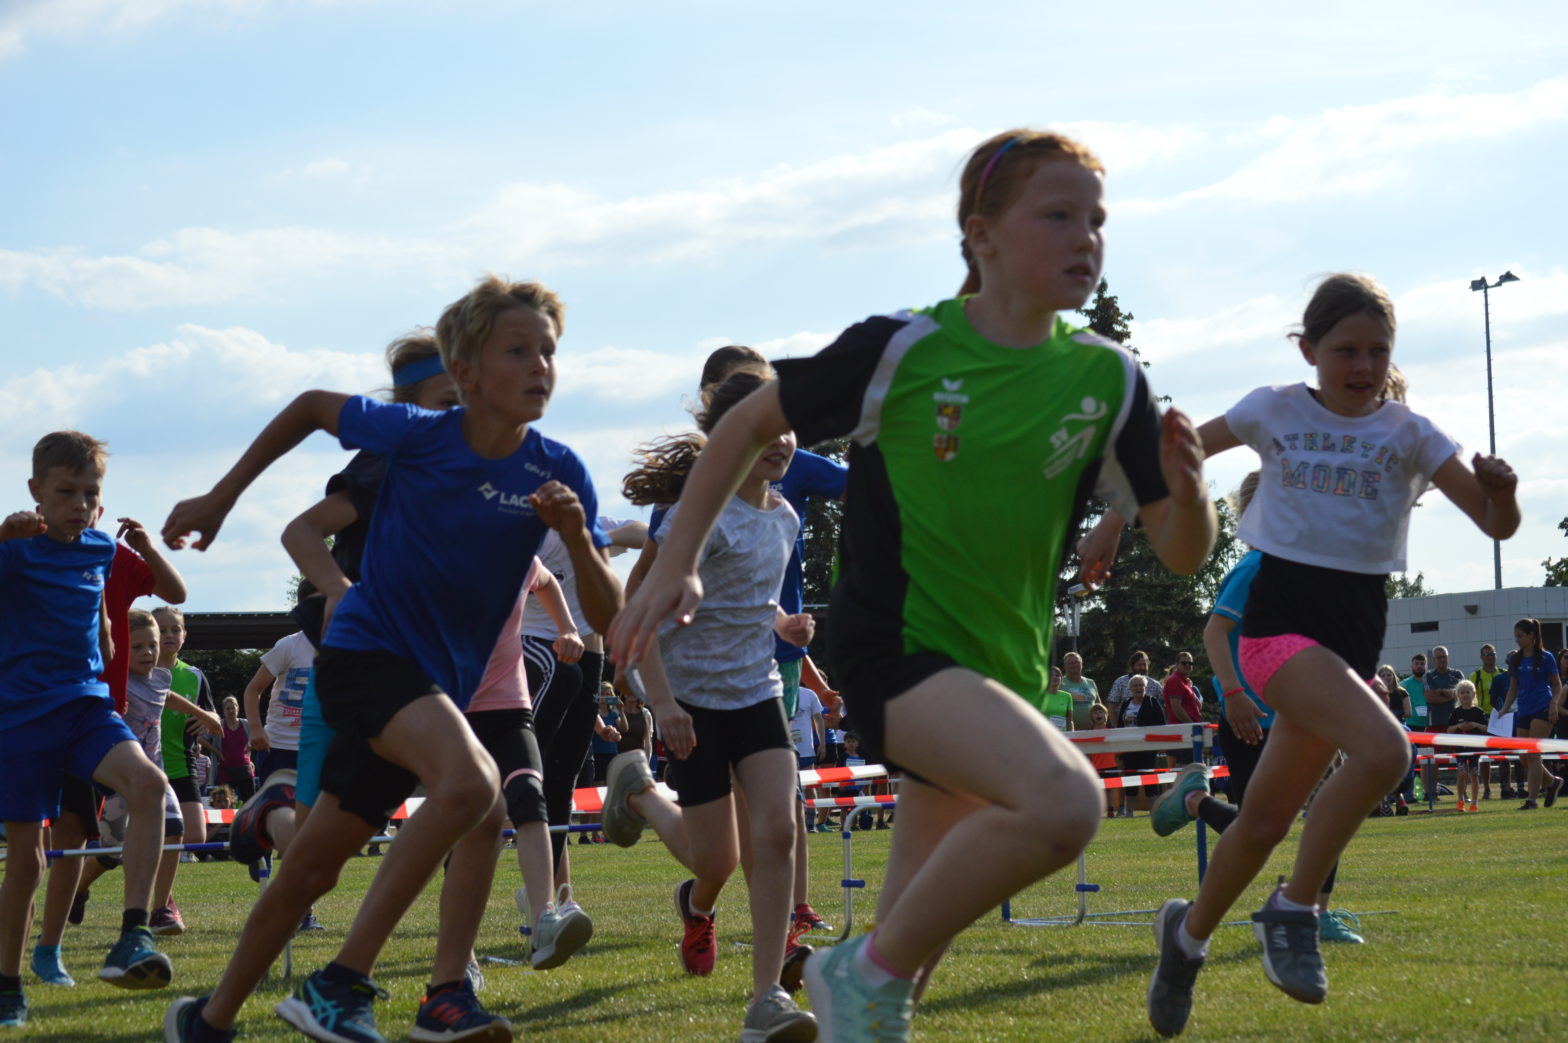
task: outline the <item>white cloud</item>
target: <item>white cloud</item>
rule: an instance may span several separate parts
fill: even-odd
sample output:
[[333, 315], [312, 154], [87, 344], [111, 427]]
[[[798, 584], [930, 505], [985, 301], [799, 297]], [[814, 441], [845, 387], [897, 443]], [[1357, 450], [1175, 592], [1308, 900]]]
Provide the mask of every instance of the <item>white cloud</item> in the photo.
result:
[[1257, 137], [1279, 142], [1218, 182], [1165, 198], [1129, 201], [1117, 209], [1131, 213], [1155, 212], [1199, 201], [1217, 199], [1267, 204], [1296, 202], [1312, 198], [1362, 196], [1398, 185], [1430, 165], [1420, 161], [1424, 150], [1460, 142], [1470, 149], [1486, 142], [1568, 120], [1568, 79], [1551, 79], [1514, 93], [1428, 94], [1367, 105], [1334, 108], [1306, 118], [1272, 116], [1259, 127]]

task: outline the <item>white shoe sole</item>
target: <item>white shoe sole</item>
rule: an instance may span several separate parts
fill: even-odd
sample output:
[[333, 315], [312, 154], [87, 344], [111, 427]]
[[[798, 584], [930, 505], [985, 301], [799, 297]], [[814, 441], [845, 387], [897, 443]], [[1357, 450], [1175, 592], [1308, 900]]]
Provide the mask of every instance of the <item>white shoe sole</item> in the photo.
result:
[[530, 962], [534, 970], [550, 970], [562, 965], [591, 940], [594, 930], [591, 919], [579, 910], [561, 917], [561, 924], [553, 944], [547, 949], [541, 949], [531, 953]]

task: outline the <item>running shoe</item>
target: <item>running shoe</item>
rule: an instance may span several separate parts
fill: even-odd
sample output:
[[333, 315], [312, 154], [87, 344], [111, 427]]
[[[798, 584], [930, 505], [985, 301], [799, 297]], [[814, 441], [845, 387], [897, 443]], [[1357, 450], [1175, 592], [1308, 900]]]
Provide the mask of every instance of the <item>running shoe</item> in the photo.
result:
[[468, 988], [476, 994], [484, 990], [486, 983], [484, 975], [477, 959], [471, 958], [465, 967], [464, 980]]
[[1171, 1037], [1181, 1034], [1185, 1028], [1191, 1013], [1193, 985], [1206, 960], [1204, 956], [1188, 957], [1179, 945], [1178, 932], [1192, 903], [1179, 899], [1170, 899], [1163, 904], [1156, 916], [1154, 928], [1159, 957], [1147, 991], [1147, 1010], [1151, 1026], [1162, 1036]]
[[454, 988], [448, 988], [422, 998], [414, 1026], [409, 1033], [409, 1038], [420, 1043], [445, 1043], [449, 1041], [464, 1041], [468, 1043], [509, 1043], [513, 1038], [512, 1025], [506, 1018], [485, 1011], [465, 982]]
[[832, 931], [831, 926], [813, 909], [809, 903], [801, 902], [794, 909], [794, 923], [806, 931]]
[[1193, 791], [1209, 792], [1208, 769], [1204, 764], [1194, 762], [1183, 766], [1178, 771], [1174, 784], [1156, 800], [1151, 810], [1150, 821], [1154, 832], [1160, 836], [1169, 836], [1193, 820], [1187, 809], [1187, 795]]
[[606, 770], [606, 794], [601, 826], [605, 835], [618, 846], [629, 847], [638, 843], [647, 822], [630, 807], [626, 799], [653, 786], [654, 780], [645, 754], [639, 749], [616, 755]]
[[[1328, 984], [1319, 948], [1320, 924], [1317, 912], [1278, 909], [1272, 896], [1260, 910], [1251, 917], [1254, 933], [1263, 947], [1263, 964], [1268, 979], [1287, 995], [1304, 1003], [1321, 1003], [1326, 996]], [[1282, 880], [1274, 895], [1279, 894], [1283, 886]]]
[[1545, 787], [1542, 803], [1545, 807], [1553, 807], [1564, 784], [1563, 777], [1553, 775]]
[[77, 984], [62, 965], [60, 946], [45, 946], [41, 944], [35, 944], [30, 957], [30, 968], [43, 984], [62, 986], [73, 986]]
[[373, 1004], [376, 999], [386, 999], [389, 995], [368, 978], [359, 975], [347, 982], [329, 980], [323, 970], [318, 970], [302, 981], [292, 996], [275, 1005], [275, 1013], [302, 1034], [321, 1043], [386, 1043], [376, 1028]]
[[137, 927], [123, 933], [109, 952], [103, 966], [98, 973], [99, 979], [117, 987], [135, 990], [157, 989], [166, 987], [172, 979], [172, 964], [168, 957], [155, 949], [149, 929]]
[[185, 932], [185, 925], [177, 907], [171, 898], [170, 902], [152, 912], [149, 921], [149, 929], [154, 936], [176, 936]]
[[1319, 915], [1320, 940], [1324, 941], [1354, 944], [1361, 944], [1366, 940], [1359, 933], [1359, 918], [1347, 910], [1323, 910]]
[[772, 986], [767, 993], [749, 1005], [741, 1034], [741, 1043], [810, 1043], [819, 1037], [815, 1016], [809, 1012], [800, 1010], [782, 987]]
[[[563, 913], [558, 906], [552, 906], [542, 913], [530, 932], [530, 963], [534, 970], [548, 970], [561, 966], [591, 939], [593, 932], [592, 920], [579, 909]], [[518, 896], [520, 905], [526, 901], [526, 895], [521, 890]]]
[[[207, 1002], [207, 997], [180, 997], [171, 1003], [164, 1016], [164, 1033], [165, 1043], [189, 1043], [196, 1039], [197, 1022]], [[236, 1029], [220, 1030], [204, 1026], [209, 1039], [216, 1032], [218, 1038], [226, 1042], [236, 1039]]]
[[90, 898], [90, 889], [84, 887], [79, 889], [73, 897], [72, 903], [67, 918], [68, 923], [74, 926], [79, 926], [83, 922], [86, 905]]
[[791, 995], [799, 991], [803, 984], [803, 972], [805, 964], [815, 951], [809, 944], [798, 943], [792, 939], [787, 942], [779, 980], [780, 986]]
[[1522, 811], [1539, 809], [1538, 808], [1537, 800], [1533, 799], [1526, 799], [1516, 810]]
[[314, 915], [313, 909], [308, 909], [302, 917], [296, 929], [296, 933], [305, 932], [324, 932], [326, 929]]
[[872, 935], [866, 934], [834, 946], [824, 954], [815, 955], [807, 961], [804, 971], [804, 981], [812, 1007], [819, 1019], [823, 1038], [841, 1043], [903, 1043], [909, 1039], [914, 983], [896, 978], [875, 989], [866, 983], [855, 968], [855, 958]]
[[688, 974], [704, 976], [712, 972], [715, 961], [715, 931], [716, 913], [706, 916], [699, 916], [690, 912], [689, 899], [695, 881], [690, 879], [678, 885], [674, 893], [675, 904], [684, 928], [684, 935], [679, 947], [680, 957], [683, 967]]
[[283, 807], [293, 808], [295, 801], [295, 772], [285, 769], [273, 773], [269, 778], [267, 786], [251, 796], [236, 813], [230, 829], [230, 853], [236, 861], [253, 865], [274, 848], [274, 843], [264, 830], [264, 818], [273, 810]]
[[28, 1004], [24, 994], [19, 990], [0, 992], [0, 1027], [19, 1027], [26, 1024], [28, 1011]]

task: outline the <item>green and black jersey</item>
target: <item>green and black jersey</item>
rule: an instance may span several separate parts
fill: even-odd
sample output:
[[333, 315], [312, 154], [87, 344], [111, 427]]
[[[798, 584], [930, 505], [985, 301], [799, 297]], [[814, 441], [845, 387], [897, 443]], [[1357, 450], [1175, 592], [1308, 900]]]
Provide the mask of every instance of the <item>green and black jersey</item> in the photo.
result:
[[1004, 684], [1036, 705], [1046, 690], [1056, 581], [1066, 542], [1075, 532], [1090, 494], [1100, 495], [1127, 517], [1168, 494], [1159, 467], [1159, 411], [1138, 363], [1121, 346], [1058, 320], [1050, 341], [1023, 350], [1005, 348], [981, 338], [969, 324], [960, 299], [926, 309], [870, 319], [852, 327], [815, 357], [777, 362], [782, 407], [802, 446], [845, 435], [852, 439], [841, 543], [841, 574], [832, 599], [829, 658], [840, 671], [870, 659], [934, 651]]

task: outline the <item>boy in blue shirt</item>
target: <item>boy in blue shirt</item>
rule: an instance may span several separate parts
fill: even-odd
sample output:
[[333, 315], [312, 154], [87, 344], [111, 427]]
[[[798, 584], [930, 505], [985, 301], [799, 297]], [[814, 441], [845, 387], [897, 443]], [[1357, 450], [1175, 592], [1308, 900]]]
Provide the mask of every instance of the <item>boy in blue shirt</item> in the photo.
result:
[[121, 934], [98, 976], [119, 988], [164, 988], [173, 976], [170, 960], [155, 950], [146, 923], [162, 838], [163, 775], [148, 759], [115, 709], [106, 684], [98, 680], [111, 648], [103, 591], [115, 554], [115, 540], [92, 526], [98, 519], [107, 452], [104, 444], [78, 431], [48, 434], [35, 445], [29, 490], [38, 510], [13, 512], [0, 526], [0, 811], [9, 839], [7, 866], [0, 888], [0, 1026], [22, 1025], [28, 1009], [20, 984], [20, 963], [35, 894], [44, 866], [43, 821], [57, 817], [64, 773], [94, 779], [121, 794], [132, 812], [124, 846], [125, 906]]
[[[208, 495], [176, 504], [162, 534], [176, 550], [196, 531], [196, 549], [206, 549], [243, 490], [267, 467], [316, 429], [335, 434], [346, 448], [371, 450], [388, 458], [387, 472], [371, 521], [359, 583], [325, 593], [325, 632], [314, 678], [322, 713], [335, 735], [321, 775], [319, 799], [245, 926], [222, 980], [210, 997], [177, 999], [164, 1018], [168, 1040], [229, 1040], [240, 1007], [292, 934], [305, 909], [334, 885], [342, 865], [371, 839], [419, 782], [427, 789], [426, 801], [399, 832], [361, 906], [355, 929], [333, 962], [310, 976], [276, 1012], [311, 1038], [379, 1043], [371, 1001], [383, 992], [368, 977], [384, 942], [456, 841], [484, 819], [499, 794], [496, 767], [462, 718], [548, 527], [560, 533], [576, 573], [580, 603], [594, 629], [606, 630], [620, 603], [619, 583], [610, 570], [592, 484], [577, 454], [534, 430], [552, 395], [563, 306], [552, 292], [535, 283], [508, 284], [491, 275], [444, 312], [436, 328], [440, 357], [462, 394], [463, 406], [443, 413], [322, 391], [305, 392], [281, 412]], [[483, 1011], [463, 980], [467, 947], [460, 953], [438, 950], [434, 975], [412, 1037], [511, 1039], [509, 1022]]]

